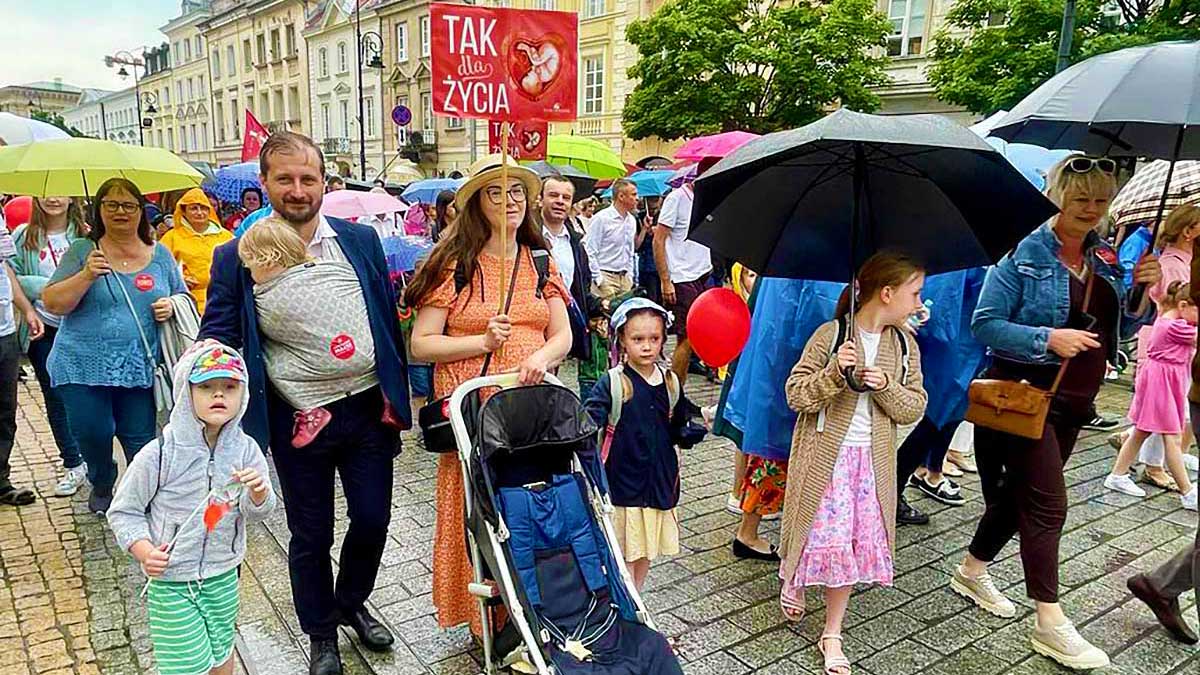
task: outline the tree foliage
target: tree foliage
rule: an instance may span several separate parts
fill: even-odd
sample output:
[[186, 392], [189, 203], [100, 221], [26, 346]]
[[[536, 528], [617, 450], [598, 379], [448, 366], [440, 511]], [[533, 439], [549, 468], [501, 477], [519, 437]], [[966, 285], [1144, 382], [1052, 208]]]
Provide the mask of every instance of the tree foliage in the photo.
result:
[[654, 135], [667, 140], [736, 129], [762, 133], [803, 125], [821, 116], [827, 106], [837, 103], [858, 110], [874, 110], [880, 103], [870, 87], [887, 83], [881, 52], [890, 24], [876, 9], [873, 0], [835, 0], [825, 3], [798, 2], [785, 6], [771, 2], [765, 8], [746, 0], [672, 0], [647, 19], [636, 21], [627, 29], [627, 39], [639, 49], [639, 60], [627, 73], [639, 82], [624, 103], [623, 131], [635, 140]]
[[[957, 0], [946, 15], [946, 24], [935, 37], [928, 76], [939, 98], [984, 115], [1012, 107], [1055, 73], [1064, 0]], [[1200, 39], [1200, 0], [1077, 0], [1071, 57], [1072, 63], [1106, 52], [1165, 40]], [[993, 19], [1004, 16], [1001, 25], [989, 25], [989, 19]]]
[[31, 111], [31, 119], [43, 122], [57, 127], [73, 137], [82, 137], [86, 135], [77, 128], [68, 126], [61, 114], [38, 110]]

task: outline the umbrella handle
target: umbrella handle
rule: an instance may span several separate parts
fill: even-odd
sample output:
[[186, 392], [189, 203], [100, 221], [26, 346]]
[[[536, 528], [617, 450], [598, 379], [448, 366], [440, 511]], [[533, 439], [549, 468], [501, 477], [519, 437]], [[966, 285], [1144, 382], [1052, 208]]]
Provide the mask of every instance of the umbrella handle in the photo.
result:
[[860, 393], [865, 393], [873, 390], [869, 387], [863, 381], [859, 380], [855, 374], [853, 368], [845, 368], [843, 371], [843, 375], [848, 387], [853, 391]]

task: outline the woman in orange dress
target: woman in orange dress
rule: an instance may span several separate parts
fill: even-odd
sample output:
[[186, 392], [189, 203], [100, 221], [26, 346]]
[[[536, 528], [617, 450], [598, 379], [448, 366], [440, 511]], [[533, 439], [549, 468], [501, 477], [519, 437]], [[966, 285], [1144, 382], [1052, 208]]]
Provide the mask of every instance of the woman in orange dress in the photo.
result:
[[[572, 337], [564, 298], [570, 297], [551, 259], [549, 279], [540, 293], [531, 250], [547, 248], [528, 203], [541, 191], [537, 174], [508, 158], [508, 186], [501, 185], [500, 169], [501, 155], [489, 155], [472, 166], [472, 178], [458, 190], [455, 200], [459, 215], [456, 227], [440, 240], [406, 289], [406, 303], [417, 308], [411, 343], [413, 359], [434, 363], [434, 398], [449, 396], [459, 384], [479, 376], [487, 353], [493, 355], [487, 373], [519, 372], [521, 384], [536, 384], [568, 354]], [[439, 457], [436, 490], [437, 517], [434, 542], [433, 597], [440, 626], [447, 628], [469, 622], [475, 635], [482, 633], [477, 601], [466, 589], [473, 578], [464, 543], [464, 490], [457, 455], [450, 453]], [[504, 299], [499, 290], [503, 282], [506, 292], [516, 264], [516, 277], [509, 313], [501, 314]], [[457, 265], [467, 272], [468, 285], [456, 293], [454, 274]], [[500, 236], [507, 187], [507, 242]]]

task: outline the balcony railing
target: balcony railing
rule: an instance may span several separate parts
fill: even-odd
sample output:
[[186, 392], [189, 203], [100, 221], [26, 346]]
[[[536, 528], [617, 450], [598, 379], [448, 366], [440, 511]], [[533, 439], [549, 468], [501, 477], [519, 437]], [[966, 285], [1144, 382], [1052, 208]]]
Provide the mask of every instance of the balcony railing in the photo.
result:
[[351, 150], [350, 138], [340, 137], [329, 137], [322, 140], [322, 152], [327, 155], [350, 154]]
[[578, 121], [580, 134], [586, 136], [600, 135], [603, 131], [603, 120], [594, 118], [583, 118]]

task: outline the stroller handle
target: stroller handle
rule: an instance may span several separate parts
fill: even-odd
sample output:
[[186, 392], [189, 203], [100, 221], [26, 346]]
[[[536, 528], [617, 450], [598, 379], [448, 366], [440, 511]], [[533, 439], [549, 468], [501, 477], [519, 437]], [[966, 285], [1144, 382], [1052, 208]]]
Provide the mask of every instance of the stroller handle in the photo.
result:
[[[449, 417], [452, 430], [455, 436], [460, 456], [466, 459], [471, 446], [471, 442], [462, 413], [462, 404], [464, 399], [472, 393], [484, 388], [497, 387], [507, 389], [519, 386], [519, 374], [514, 372], [474, 378], [466, 381], [459, 385], [452, 393], [449, 403]], [[554, 375], [546, 372], [543, 383], [562, 387], [562, 382]]]

